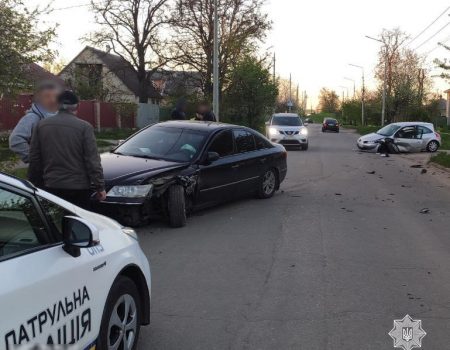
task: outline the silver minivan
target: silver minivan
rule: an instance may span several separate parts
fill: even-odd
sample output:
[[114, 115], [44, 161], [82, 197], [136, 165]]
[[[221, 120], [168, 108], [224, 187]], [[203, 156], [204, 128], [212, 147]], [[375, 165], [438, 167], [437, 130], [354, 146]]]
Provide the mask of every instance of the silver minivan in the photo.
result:
[[422, 122], [399, 122], [390, 124], [373, 133], [362, 136], [357, 140], [357, 148], [364, 150], [372, 150], [377, 149], [379, 145], [378, 141], [385, 138], [392, 138], [395, 144], [400, 152], [422, 152], [420, 151], [436, 152], [441, 145], [441, 135], [435, 131], [433, 124]]

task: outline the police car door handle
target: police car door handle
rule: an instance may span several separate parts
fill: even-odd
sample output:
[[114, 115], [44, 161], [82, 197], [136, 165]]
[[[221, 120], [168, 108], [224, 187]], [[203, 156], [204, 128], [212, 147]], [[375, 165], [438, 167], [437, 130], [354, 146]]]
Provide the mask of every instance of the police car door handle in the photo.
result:
[[268, 158], [261, 158], [260, 161], [261, 163], [265, 163], [267, 159]]
[[240, 164], [236, 164], [232, 166], [232, 169], [236, 169], [240, 167]]

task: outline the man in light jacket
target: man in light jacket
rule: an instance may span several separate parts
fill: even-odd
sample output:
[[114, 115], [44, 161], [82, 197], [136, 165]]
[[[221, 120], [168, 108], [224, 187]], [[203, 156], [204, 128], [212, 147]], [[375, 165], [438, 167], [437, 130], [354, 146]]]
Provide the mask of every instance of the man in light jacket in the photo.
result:
[[106, 196], [104, 185], [103, 171], [96, 143], [96, 139], [92, 125], [76, 116], [79, 101], [77, 96], [72, 91], [65, 91], [59, 97], [60, 109], [57, 115], [40, 121], [34, 128], [31, 140], [30, 155], [30, 162], [28, 174], [29, 180], [36, 185], [72, 203], [85, 209], [89, 209], [91, 195], [95, 192], [98, 200], [104, 200]]
[[55, 83], [48, 81], [44, 81], [37, 85], [34, 96], [34, 102], [31, 108], [20, 120], [10, 135], [9, 140], [9, 146], [12, 151], [19, 156], [23, 162], [28, 163], [29, 161], [29, 151], [32, 133], [32, 130], [39, 121], [55, 115], [58, 110], [58, 106], [57, 97], [60, 92], [60, 87]]

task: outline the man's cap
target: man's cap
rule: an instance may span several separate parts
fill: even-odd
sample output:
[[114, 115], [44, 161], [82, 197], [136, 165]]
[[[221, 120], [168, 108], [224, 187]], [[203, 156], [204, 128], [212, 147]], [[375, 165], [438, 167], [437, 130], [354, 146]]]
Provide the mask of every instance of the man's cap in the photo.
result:
[[58, 96], [58, 101], [60, 104], [67, 105], [76, 105], [79, 103], [79, 99], [74, 92], [70, 91], [71, 90], [67, 90], [63, 92]]

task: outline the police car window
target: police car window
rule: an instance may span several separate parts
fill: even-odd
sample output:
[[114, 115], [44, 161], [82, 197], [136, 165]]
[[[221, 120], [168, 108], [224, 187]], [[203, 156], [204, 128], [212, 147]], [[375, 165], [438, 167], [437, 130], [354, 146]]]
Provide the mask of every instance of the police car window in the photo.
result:
[[218, 153], [220, 157], [225, 157], [233, 154], [234, 152], [233, 136], [231, 130], [226, 130], [217, 135], [213, 140], [208, 150], [210, 152], [216, 152]]
[[255, 142], [252, 134], [245, 130], [235, 130], [233, 131], [236, 143], [237, 151], [237, 152], [242, 153], [252, 151], [256, 150], [255, 146]]
[[62, 207], [42, 197], [38, 197], [40, 203], [42, 207], [44, 212], [47, 216], [49, 222], [55, 232], [61, 234], [60, 240], [62, 240], [62, 224], [64, 216], [71, 215], [75, 215], [63, 207]]
[[4, 189], [0, 189], [0, 259], [46, 244], [43, 238], [44, 226], [43, 222], [34, 204], [30, 199]]

